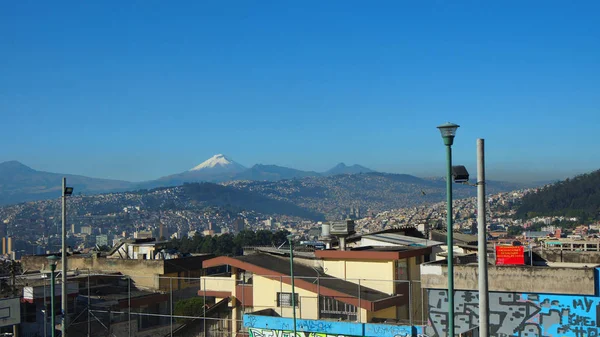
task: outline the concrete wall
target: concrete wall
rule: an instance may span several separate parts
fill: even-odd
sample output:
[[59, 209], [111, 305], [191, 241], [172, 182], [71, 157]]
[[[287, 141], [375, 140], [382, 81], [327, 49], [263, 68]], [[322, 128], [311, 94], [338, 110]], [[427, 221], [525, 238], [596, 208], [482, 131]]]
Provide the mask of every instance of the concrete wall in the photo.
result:
[[375, 312], [371, 312], [365, 311], [365, 312], [367, 319], [366, 321], [368, 322], [372, 321], [373, 318], [380, 318], [385, 319], [383, 318], [396, 319], [397, 317], [397, 308], [395, 307], [388, 307], [390, 308], [383, 309]]
[[[297, 336], [314, 337], [339, 337], [354, 336], [377, 337], [427, 337], [423, 332], [423, 327], [379, 324], [370, 324], [315, 320], [298, 319], [296, 323]], [[247, 329], [250, 337], [293, 337], [293, 320], [289, 318], [273, 317], [253, 315], [244, 315], [243, 322], [244, 329]]]
[[[489, 291], [511, 292], [544, 293], [586, 295], [595, 295], [595, 268], [577, 268], [514, 266], [488, 266]], [[447, 289], [447, 266], [438, 264], [423, 264], [421, 268], [421, 274], [422, 288], [433, 289]], [[472, 265], [455, 265], [454, 270], [455, 290], [477, 290], [478, 278], [477, 264]]]
[[545, 250], [538, 250], [534, 251], [534, 256], [537, 255], [543, 259], [549, 262], [555, 262], [578, 263], [584, 263], [589, 264], [590, 267], [600, 264], [600, 252], [584, 252], [553, 250], [543, 249]]
[[236, 282], [235, 278], [231, 277], [203, 277], [202, 276], [200, 290], [215, 291], [231, 292], [232, 295], [235, 295], [236, 287]]
[[[600, 306], [600, 297], [596, 296], [503, 292], [490, 292], [489, 297], [490, 336], [496, 337], [515, 336], [538, 336], [585, 337], [597, 336], [600, 331], [598, 324], [598, 310]], [[455, 334], [467, 332], [479, 326], [478, 314], [479, 306], [478, 293], [474, 291], [455, 291]], [[429, 292], [429, 324], [424, 331], [426, 335], [446, 337], [448, 313], [446, 290], [432, 289]]]
[[[164, 262], [161, 260], [138, 260], [116, 259], [108, 259], [101, 257], [84, 257], [75, 255], [68, 257], [67, 266], [68, 270], [90, 270], [96, 272], [118, 272], [131, 277], [137, 287], [149, 289], [160, 289], [160, 284], [158, 276], [164, 273]], [[47, 267], [47, 260], [45, 256], [26, 256], [22, 258], [23, 269], [34, 270], [39, 270]]]
[[[167, 278], [161, 280], [159, 276], [185, 277], [191, 274], [191, 276], [199, 276], [202, 269], [202, 261], [212, 256], [198, 256], [169, 260], [141, 260], [119, 259], [110, 259], [95, 256], [89, 257], [74, 255], [68, 257], [67, 266], [68, 270], [89, 270], [100, 273], [114, 273], [118, 272], [131, 277], [137, 287], [147, 289], [168, 291], [171, 283]], [[46, 256], [24, 256], [21, 261], [24, 270], [34, 271], [44, 269], [48, 269], [48, 262]], [[195, 285], [199, 283], [187, 282], [177, 282], [173, 280], [174, 290], [188, 286]]]
[[343, 260], [324, 260], [323, 264], [326, 274], [358, 284], [360, 279], [360, 285], [384, 292], [388, 294], [393, 294], [395, 289], [394, 282], [395, 278], [394, 261], [377, 261]]
[[[292, 307], [277, 307], [277, 292], [291, 293], [291, 285], [257, 275], [253, 275], [253, 310], [257, 311], [267, 309], [272, 309], [284, 317], [292, 317]], [[317, 294], [295, 286], [295, 291], [298, 295], [299, 299], [299, 303], [296, 309], [296, 314], [298, 318], [309, 319], [318, 319], [318, 307]]]

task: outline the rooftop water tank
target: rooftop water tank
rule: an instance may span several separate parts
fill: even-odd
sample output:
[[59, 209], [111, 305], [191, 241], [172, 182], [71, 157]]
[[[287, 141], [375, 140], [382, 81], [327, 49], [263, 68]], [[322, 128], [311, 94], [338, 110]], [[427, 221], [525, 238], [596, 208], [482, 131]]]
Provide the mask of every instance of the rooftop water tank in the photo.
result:
[[325, 224], [326, 223], [322, 224], [322, 229], [321, 236], [324, 237], [330, 237], [330, 233], [331, 225], [329, 223]]

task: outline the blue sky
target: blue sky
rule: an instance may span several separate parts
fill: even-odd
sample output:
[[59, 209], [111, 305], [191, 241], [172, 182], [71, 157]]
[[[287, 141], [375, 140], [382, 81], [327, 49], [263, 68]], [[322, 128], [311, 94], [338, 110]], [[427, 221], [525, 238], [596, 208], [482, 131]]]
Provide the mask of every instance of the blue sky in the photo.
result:
[[399, 1], [331, 1], [71, 1], [7, 1], [0, 3], [0, 161], [16, 159], [39, 170], [141, 181], [189, 169], [216, 153], [224, 153], [244, 165], [275, 164], [309, 170], [326, 170], [339, 162], [358, 163], [379, 170], [428, 176], [444, 174], [444, 148], [436, 126], [449, 120], [461, 125], [454, 146], [455, 163], [467, 164], [474, 171], [476, 138], [486, 138], [488, 178], [511, 180], [545, 180], [600, 168], [597, 133], [600, 126], [600, 2], [507, 1], [485, 2]]

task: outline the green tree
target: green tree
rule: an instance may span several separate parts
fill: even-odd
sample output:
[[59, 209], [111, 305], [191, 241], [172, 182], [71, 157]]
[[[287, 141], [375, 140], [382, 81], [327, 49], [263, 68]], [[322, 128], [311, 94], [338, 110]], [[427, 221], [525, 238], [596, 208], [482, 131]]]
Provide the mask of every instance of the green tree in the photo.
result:
[[289, 231], [285, 230], [281, 230], [276, 232], [275, 232], [272, 237], [272, 244], [276, 246], [280, 246], [283, 243], [287, 242], [287, 235], [291, 234], [290, 233]]
[[521, 226], [511, 225], [513, 226], [509, 226], [507, 231], [508, 235], [513, 236], [521, 235], [525, 229]]
[[273, 232], [269, 230], [260, 230], [256, 232], [255, 239], [256, 237], [255, 245], [262, 246], [270, 246], [272, 242]]
[[202, 253], [215, 253], [215, 251], [217, 247], [217, 240], [215, 237], [207, 236], [209, 237], [205, 237], [202, 245], [199, 251]]
[[234, 240], [234, 243], [239, 246], [243, 247], [256, 245], [256, 234], [254, 231], [248, 230], [241, 230], [236, 236]]
[[238, 255], [238, 252], [236, 251], [236, 247], [234, 243], [234, 236], [230, 232], [225, 234], [221, 235], [217, 238], [216, 246], [214, 254], [217, 255], [223, 255], [227, 256]]
[[[176, 302], [174, 309], [174, 315], [179, 316], [202, 317], [204, 314], [204, 302], [202, 297], [191, 297], [193, 298], [184, 299]], [[192, 319], [177, 318], [177, 323], [184, 323], [189, 321]]]

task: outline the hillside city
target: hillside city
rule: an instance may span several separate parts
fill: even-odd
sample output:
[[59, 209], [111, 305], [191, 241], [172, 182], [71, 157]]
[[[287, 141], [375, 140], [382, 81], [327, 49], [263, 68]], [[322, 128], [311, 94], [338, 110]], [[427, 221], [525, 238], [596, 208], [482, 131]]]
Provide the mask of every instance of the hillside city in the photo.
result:
[[[251, 210], [233, 211], [224, 207], [205, 205], [197, 205], [195, 201], [186, 199], [182, 194], [182, 188], [160, 189], [146, 193], [113, 193], [91, 196], [73, 196], [68, 199], [68, 245], [75, 251], [88, 251], [104, 247], [111, 247], [120, 241], [131, 238], [161, 238], [165, 240], [186, 237], [192, 238], [196, 235], [210, 236], [228, 233], [236, 234], [243, 230], [285, 230], [295, 234], [299, 240], [312, 240], [317, 238], [323, 222], [295, 216], [262, 213]], [[60, 200], [47, 200], [0, 207], [2, 237], [10, 237], [16, 258], [30, 253], [41, 254], [59, 247], [61, 239]], [[437, 202], [432, 204], [385, 210], [376, 213], [372, 209], [358, 206], [346, 208], [336, 220], [355, 219], [357, 233], [370, 233], [403, 226], [414, 226], [425, 236], [432, 229], [445, 228], [446, 202]], [[488, 209], [487, 220], [490, 239], [516, 239], [529, 229], [534, 227], [537, 231], [552, 232], [571, 223], [577, 223], [578, 219], [561, 216], [537, 216], [527, 219], [519, 219], [514, 216], [523, 196], [538, 189], [525, 189], [489, 195], [487, 201]], [[454, 231], [469, 234], [477, 234], [476, 221], [477, 210], [476, 197], [455, 200], [453, 204]], [[594, 233], [599, 223], [589, 223], [584, 233]], [[563, 234], [582, 234], [582, 229], [566, 228]], [[320, 208], [324, 200], [314, 206]], [[283, 181], [283, 185], [291, 183]]]
[[600, 121], [600, 0], [567, 1], [141, 1], [32, 1], [0, 1], [0, 337], [600, 337], [600, 157], [596, 156]]
[[[261, 296], [271, 297], [270, 287], [284, 288], [284, 275], [293, 275], [289, 262], [299, 271], [299, 286], [319, 299], [317, 308], [299, 298], [305, 309], [302, 318], [383, 324], [368, 336], [379, 336], [388, 323], [392, 329], [416, 328], [417, 335], [444, 336], [444, 322], [436, 319], [447, 310], [434, 301], [437, 288], [446, 286], [446, 278], [435, 278], [429, 269], [444, 266], [448, 258], [447, 203], [442, 201], [444, 180], [373, 172], [345, 173], [267, 181], [228, 180], [217, 183], [201, 180], [231, 171], [227, 167], [233, 163], [220, 154], [191, 170], [202, 177], [179, 186], [100, 193], [74, 193], [65, 197], [17, 203], [0, 207], [2, 250], [0, 269], [7, 281], [1, 283], [8, 302], [15, 293], [28, 305], [12, 304], [20, 307], [21, 324], [13, 326], [13, 332], [35, 337], [52, 332], [45, 311], [38, 306], [47, 300], [47, 270], [50, 259], [61, 255], [63, 240], [61, 206], [65, 204], [65, 243], [71, 279], [79, 281], [71, 285], [73, 302], [67, 299], [67, 310], [85, 312], [89, 317], [69, 315], [73, 323], [55, 325], [64, 334], [98, 336], [145, 336], [149, 333], [172, 336], [220, 336], [220, 331], [261, 336], [265, 329], [224, 327], [247, 320], [261, 319], [262, 308], [270, 308], [280, 317], [290, 319], [283, 309], [281, 292], [277, 293], [277, 304], [266, 302], [260, 305]], [[575, 275], [594, 263], [600, 264], [600, 223], [590, 210], [597, 191], [586, 187], [600, 177], [599, 171], [556, 183], [515, 189], [516, 184], [489, 181], [484, 201], [486, 212], [485, 251], [496, 267], [488, 273], [507, 273], [496, 269], [539, 266], [576, 268], [568, 272]], [[453, 184], [452, 222], [453, 252], [458, 266], [475, 267], [479, 257], [478, 198], [473, 196], [474, 187], [464, 182]], [[390, 302], [386, 315], [366, 306], [365, 317], [358, 314], [361, 303], [326, 294], [327, 290], [365, 299], [375, 295]], [[139, 316], [101, 316], [107, 306], [117, 311], [123, 307], [136, 310]], [[268, 282], [265, 273], [281, 273], [280, 279], [266, 288], [259, 287], [257, 282]], [[311, 282], [326, 282], [315, 290], [300, 281], [315, 274], [318, 278]], [[114, 276], [126, 276], [135, 286], [115, 283]], [[464, 333], [479, 327], [475, 322], [456, 327]], [[255, 299], [228, 304], [234, 294]], [[514, 326], [506, 321], [491, 323], [495, 330]], [[394, 275], [389, 276], [381, 263], [393, 263]], [[244, 319], [222, 317], [241, 309]], [[391, 300], [394, 296], [405, 299], [406, 308]], [[546, 293], [574, 291], [549, 287]], [[234, 290], [226, 283], [232, 280], [243, 288]], [[408, 282], [409, 289], [387, 283]], [[41, 175], [38, 171], [27, 169], [29, 176]], [[209, 322], [205, 308], [217, 319]], [[535, 316], [518, 316], [524, 323]], [[581, 322], [573, 322], [571, 326], [583, 326], [588, 318]], [[564, 202], [565, 193], [572, 197], [570, 202]], [[227, 270], [246, 270], [241, 275]], [[350, 285], [358, 283], [358, 293]], [[476, 296], [468, 290], [463, 296]], [[529, 305], [540, 306], [539, 302], [531, 301]]]

